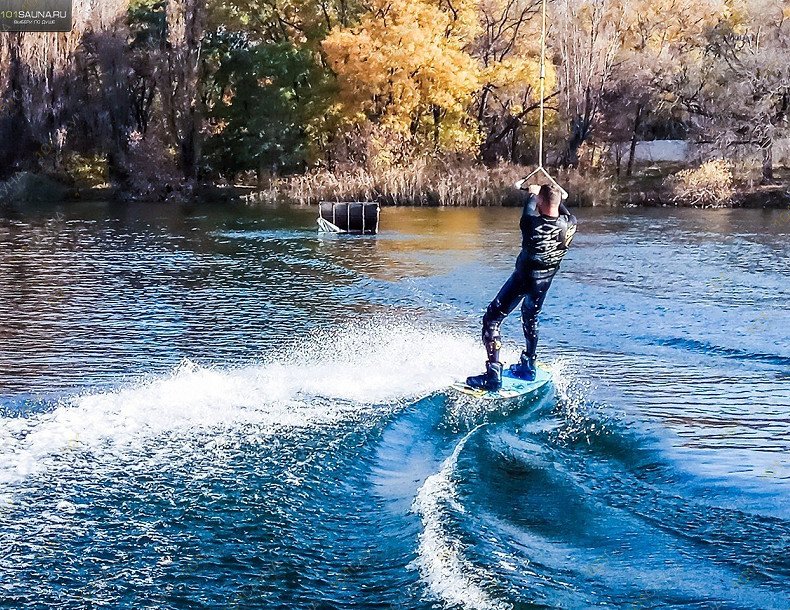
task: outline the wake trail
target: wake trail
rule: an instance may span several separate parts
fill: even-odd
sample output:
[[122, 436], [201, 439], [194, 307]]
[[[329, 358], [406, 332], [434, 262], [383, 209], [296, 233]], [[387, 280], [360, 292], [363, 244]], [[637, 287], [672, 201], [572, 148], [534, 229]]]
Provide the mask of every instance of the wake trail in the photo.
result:
[[222, 444], [270, 443], [272, 439], [298, 431], [305, 433], [344, 423], [385, 416], [413, 399], [444, 388], [480, 364], [482, 349], [472, 338], [444, 328], [371, 320], [368, 324], [308, 335], [291, 349], [278, 350], [289, 355], [287, 362], [267, 353], [259, 364], [232, 369], [204, 367], [187, 361], [167, 375], [132, 383], [116, 390], [63, 398], [48, 411], [23, 413], [0, 418], [0, 491], [30, 478], [68, 467], [70, 476], [81, 469], [88, 472], [108, 464], [148, 454], [166, 445], [174, 457], [205, 453]]
[[482, 424], [471, 430], [456, 446], [453, 452], [445, 461], [437, 473], [428, 477], [418, 492], [413, 504], [413, 511], [421, 517], [423, 530], [419, 535], [417, 558], [411, 566], [418, 570], [432, 596], [450, 607], [460, 607], [472, 610], [507, 610], [513, 607], [508, 603], [496, 599], [487, 592], [483, 583], [487, 580], [487, 575], [478, 570], [464, 555], [463, 545], [447, 531], [447, 513], [463, 514], [465, 510], [458, 497], [454, 476], [459, 456], [469, 439], [486, 424]]

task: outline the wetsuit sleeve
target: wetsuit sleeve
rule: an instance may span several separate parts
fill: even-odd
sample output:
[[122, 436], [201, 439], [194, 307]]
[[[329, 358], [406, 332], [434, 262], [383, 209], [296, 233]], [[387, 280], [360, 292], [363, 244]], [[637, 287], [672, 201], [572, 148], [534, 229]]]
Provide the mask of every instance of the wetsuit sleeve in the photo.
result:
[[533, 194], [529, 194], [527, 198], [524, 203], [522, 217], [533, 216], [537, 216], [537, 196]]
[[577, 224], [577, 220], [575, 216], [568, 210], [564, 203], [560, 203], [559, 210], [561, 216], [567, 217], [567, 221], [568, 225], [575, 228]]
[[577, 226], [577, 220], [575, 216], [571, 214], [567, 214], [559, 218], [565, 218], [565, 223], [566, 225], [562, 232], [562, 240], [563, 246], [566, 250], [570, 245], [576, 232]]

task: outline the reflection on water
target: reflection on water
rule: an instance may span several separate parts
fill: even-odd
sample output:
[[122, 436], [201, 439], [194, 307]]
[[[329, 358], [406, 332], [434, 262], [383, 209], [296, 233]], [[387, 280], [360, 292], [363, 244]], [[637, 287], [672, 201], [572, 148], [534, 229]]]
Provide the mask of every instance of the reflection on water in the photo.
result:
[[[88, 204], [0, 220], [0, 520], [2, 608], [75, 607], [88, 595], [110, 607], [434, 608], [597, 607], [790, 608], [790, 457], [790, 213], [778, 211], [582, 210], [580, 231], [547, 300], [542, 320], [541, 356], [554, 369], [557, 394], [514, 410], [486, 413], [443, 392], [450, 382], [483, 366], [478, 318], [513, 266], [519, 245], [518, 209], [383, 209], [380, 236], [359, 238], [316, 233], [314, 210], [306, 208], [205, 208], [190, 216], [165, 206], [108, 207]], [[518, 314], [503, 324], [508, 359], [519, 354]]]

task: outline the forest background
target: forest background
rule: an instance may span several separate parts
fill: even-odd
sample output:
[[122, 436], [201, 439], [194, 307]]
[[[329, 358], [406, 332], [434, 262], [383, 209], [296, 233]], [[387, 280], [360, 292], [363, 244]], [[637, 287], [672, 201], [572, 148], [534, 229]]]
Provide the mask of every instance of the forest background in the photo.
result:
[[[241, 195], [256, 201], [378, 200], [390, 204], [488, 205], [509, 202], [512, 183], [537, 164], [541, 3], [535, 0], [73, 0], [74, 28], [68, 33], [0, 33], [0, 202], [85, 197], [154, 201], [223, 200]], [[550, 0], [546, 89], [547, 163], [578, 204], [790, 205], [786, 157], [790, 124], [790, 6], [784, 0]], [[674, 163], [641, 163], [637, 152], [642, 141], [679, 141], [687, 153]]]

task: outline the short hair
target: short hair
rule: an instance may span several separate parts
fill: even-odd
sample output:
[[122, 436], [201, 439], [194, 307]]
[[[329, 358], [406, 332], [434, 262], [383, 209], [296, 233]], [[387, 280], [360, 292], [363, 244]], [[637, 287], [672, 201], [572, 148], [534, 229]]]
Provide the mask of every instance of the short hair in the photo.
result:
[[552, 206], [558, 206], [561, 202], [561, 192], [556, 186], [549, 184], [545, 184], [541, 186], [539, 193], [539, 197], [546, 203]]

